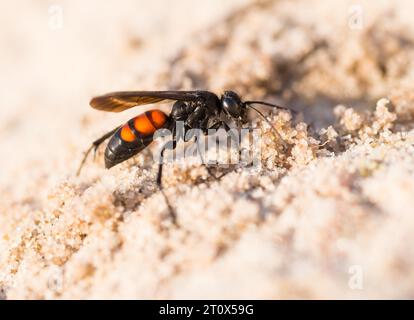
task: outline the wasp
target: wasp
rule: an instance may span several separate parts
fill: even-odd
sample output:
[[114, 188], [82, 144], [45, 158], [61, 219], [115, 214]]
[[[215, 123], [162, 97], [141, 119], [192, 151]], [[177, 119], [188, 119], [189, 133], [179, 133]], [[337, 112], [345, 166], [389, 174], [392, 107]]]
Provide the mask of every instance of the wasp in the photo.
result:
[[131, 119], [124, 124], [112, 130], [93, 142], [91, 146], [86, 152], [78, 171], [78, 176], [86, 160], [88, 155], [92, 150], [96, 150], [104, 141], [110, 138], [104, 153], [105, 167], [108, 169], [134, 156], [146, 148], [153, 141], [155, 132], [161, 129], [167, 129], [172, 131], [172, 141], [163, 146], [160, 153], [160, 159], [157, 177], [157, 185], [163, 194], [174, 221], [175, 213], [163, 190], [162, 180], [163, 156], [166, 149], [175, 149], [177, 144], [175, 130], [177, 121], [182, 121], [184, 125], [184, 130], [199, 129], [207, 136], [210, 130], [223, 128], [228, 132], [234, 123], [239, 127], [248, 123], [248, 110], [252, 109], [269, 124], [273, 132], [282, 142], [282, 147], [287, 148], [286, 144], [272, 124], [254, 105], [258, 104], [278, 109], [293, 110], [263, 101], [242, 101], [241, 97], [233, 91], [225, 91], [220, 97], [209, 91], [196, 90], [194, 91], [124, 91], [114, 92], [92, 98], [89, 105], [94, 109], [111, 112], [121, 112], [133, 107], [173, 101], [172, 108], [169, 115], [158, 109], [149, 110]]

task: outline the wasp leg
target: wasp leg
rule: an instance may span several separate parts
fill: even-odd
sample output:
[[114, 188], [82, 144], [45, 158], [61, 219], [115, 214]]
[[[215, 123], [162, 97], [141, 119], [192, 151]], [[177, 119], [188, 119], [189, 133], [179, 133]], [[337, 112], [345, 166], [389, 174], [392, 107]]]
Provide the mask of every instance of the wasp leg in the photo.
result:
[[[221, 127], [225, 129], [225, 131], [229, 133], [231, 138], [233, 142], [235, 142], [238, 148], [238, 153], [240, 161], [242, 158], [242, 153], [241, 142], [238, 135], [237, 135], [232, 131], [230, 127], [227, 123], [223, 121], [220, 125], [221, 125]], [[219, 176], [218, 175], [217, 179], [223, 178], [222, 177], [229, 173], [233, 171], [232, 169], [231, 171], [227, 171], [223, 173]], [[249, 128], [250, 131], [253, 128]]]
[[[241, 159], [241, 151], [239, 137], [232, 131], [230, 127], [227, 123], [223, 121], [221, 124], [221, 126], [225, 129], [226, 133], [229, 133], [230, 135], [231, 140], [236, 143], [237, 148], [238, 146], [239, 159]], [[226, 171], [217, 177], [217, 179], [221, 179], [224, 176], [231, 172], [232, 171]]]
[[236, 135], [234, 133], [226, 122], [223, 122], [222, 124], [226, 132], [230, 134], [230, 138], [236, 143], [237, 147], [239, 147], [239, 153], [240, 151], [240, 146], [239, 137]]
[[[210, 176], [212, 176], [215, 180], [219, 180], [227, 174], [230, 172], [228, 171], [222, 173], [218, 176], [213, 173], [208, 163], [206, 163], [202, 155], [200, 148], [199, 141], [196, 140], [199, 155], [202, 162], [202, 163], [208, 172]], [[217, 123], [208, 129], [219, 129], [220, 127], [224, 128], [227, 133], [231, 130], [229, 126], [224, 122], [223, 121]], [[236, 136], [234, 136], [233, 132], [230, 132], [230, 133], [232, 140], [236, 142], [237, 146], [239, 146], [239, 144], [238, 140]]]
[[202, 153], [202, 151], [200, 147], [199, 137], [195, 137], [195, 142], [197, 146], [197, 150], [201, 161], [203, 166], [205, 167], [209, 175], [211, 176], [216, 180], [218, 179], [214, 173], [211, 170], [210, 166], [206, 163]]
[[95, 155], [97, 149], [104, 141], [112, 136], [121, 126], [118, 127], [105, 134], [101, 137], [93, 142], [89, 149], [86, 151], [83, 159], [77, 171], [77, 176], [79, 176], [82, 168], [83, 167], [90, 152], [94, 149]]
[[158, 187], [163, 195], [168, 208], [170, 213], [171, 218], [174, 224], [178, 224], [176, 222], [177, 216], [175, 211], [171, 205], [169, 200], [167, 196], [164, 191], [162, 183], [163, 159], [164, 161], [164, 151], [167, 149], [167, 146], [173, 146], [168, 148], [169, 149], [174, 150], [176, 147], [177, 143], [175, 139], [173, 139], [173, 140], [166, 143], [163, 147], [160, 153], [160, 158], [159, 165], [156, 182]]

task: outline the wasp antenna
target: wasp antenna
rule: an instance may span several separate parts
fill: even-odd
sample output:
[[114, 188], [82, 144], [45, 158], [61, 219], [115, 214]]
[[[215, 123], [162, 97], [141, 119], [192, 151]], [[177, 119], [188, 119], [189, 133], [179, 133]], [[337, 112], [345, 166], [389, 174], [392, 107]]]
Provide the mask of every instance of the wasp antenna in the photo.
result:
[[264, 114], [254, 107], [247, 103], [245, 103], [249, 105], [247, 106], [252, 109], [269, 124], [275, 137], [279, 139], [282, 143], [284, 148], [287, 149], [287, 144], [280, 134], [270, 121], [268, 120]]
[[291, 112], [295, 114], [298, 112], [294, 110], [289, 108], [285, 107], [270, 103], [263, 101], [259, 101], [253, 100], [255, 101], [246, 101], [244, 102], [245, 104], [250, 106], [252, 104], [259, 104], [271, 107], [278, 109], [291, 111]]

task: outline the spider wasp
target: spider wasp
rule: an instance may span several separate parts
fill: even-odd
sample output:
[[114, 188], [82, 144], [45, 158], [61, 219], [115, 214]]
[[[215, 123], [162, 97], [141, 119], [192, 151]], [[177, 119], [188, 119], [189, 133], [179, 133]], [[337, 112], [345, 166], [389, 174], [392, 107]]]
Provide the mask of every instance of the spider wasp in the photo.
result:
[[175, 130], [177, 121], [182, 121], [185, 130], [198, 129], [207, 135], [209, 129], [218, 129], [223, 128], [229, 132], [231, 123], [236, 123], [238, 127], [248, 122], [248, 110], [252, 109], [269, 124], [274, 134], [282, 142], [283, 148], [288, 147], [270, 121], [257, 109], [253, 105], [258, 104], [279, 109], [288, 109], [277, 105], [262, 101], [242, 101], [239, 95], [233, 91], [225, 91], [220, 98], [215, 94], [209, 91], [194, 90], [196, 91], [126, 91], [114, 92], [95, 97], [90, 102], [91, 107], [100, 110], [112, 112], [120, 112], [136, 106], [174, 101], [169, 115], [157, 109], [146, 111], [131, 119], [126, 123], [110, 131], [92, 143], [91, 147], [87, 150], [78, 170], [79, 174], [91, 150], [96, 150], [106, 140], [111, 138], [104, 152], [105, 166], [108, 169], [132, 157], [142, 151], [153, 141], [155, 132], [160, 129], [168, 129], [172, 131], [173, 140], [163, 146], [160, 153], [160, 159], [157, 177], [157, 185], [163, 194], [172, 217], [175, 222], [175, 213], [163, 190], [162, 179], [163, 157], [165, 149], [175, 149], [177, 144]]

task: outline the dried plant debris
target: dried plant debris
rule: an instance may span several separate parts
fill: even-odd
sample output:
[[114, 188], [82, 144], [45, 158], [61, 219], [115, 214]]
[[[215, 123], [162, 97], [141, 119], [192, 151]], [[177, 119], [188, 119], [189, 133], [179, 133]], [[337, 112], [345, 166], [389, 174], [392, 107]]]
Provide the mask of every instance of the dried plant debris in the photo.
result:
[[[67, 167], [64, 176], [46, 176], [50, 169], [38, 166], [39, 174], [21, 191], [4, 191], [5, 197], [0, 200], [0, 299], [31, 298], [386, 298], [414, 298], [414, 232], [414, 217], [410, 208], [414, 194], [414, 103], [412, 82], [414, 54], [413, 19], [403, 19], [404, 13], [413, 8], [412, 2], [399, 1], [390, 9], [386, 3], [363, 2], [363, 9], [371, 14], [361, 29], [354, 30], [345, 23], [350, 2], [302, 1], [258, 1], [230, 12], [228, 17], [195, 34], [194, 39], [178, 52], [172, 52], [170, 63], [159, 64], [155, 84], [161, 88], [180, 89], [236, 90], [246, 99], [262, 99], [287, 106], [295, 112], [262, 110], [288, 147], [282, 151], [282, 142], [263, 119], [253, 118], [251, 127], [258, 130], [261, 138], [259, 171], [247, 166], [212, 167], [217, 175], [224, 174], [220, 179], [211, 178], [205, 167], [196, 162], [168, 163], [164, 169], [165, 192], [178, 213], [178, 227], [171, 222], [166, 204], [155, 183], [157, 165], [152, 162], [151, 153], [143, 153], [108, 171], [102, 168], [102, 150], [98, 152], [96, 162], [90, 161], [79, 178]], [[68, 152], [82, 154], [82, 146], [68, 146]], [[217, 157], [224, 158], [230, 155], [220, 150]], [[92, 131], [95, 125], [91, 122], [87, 127]], [[145, 45], [141, 50], [152, 50]]]

